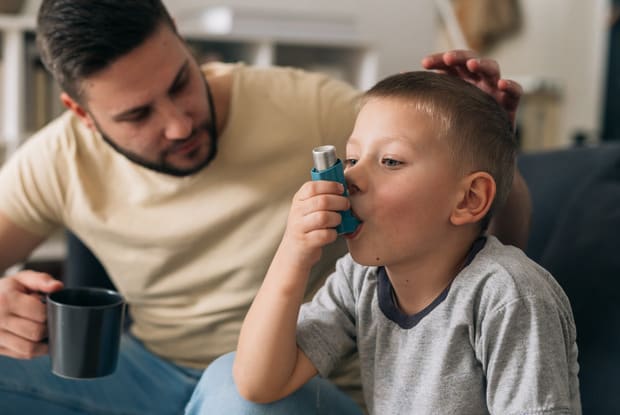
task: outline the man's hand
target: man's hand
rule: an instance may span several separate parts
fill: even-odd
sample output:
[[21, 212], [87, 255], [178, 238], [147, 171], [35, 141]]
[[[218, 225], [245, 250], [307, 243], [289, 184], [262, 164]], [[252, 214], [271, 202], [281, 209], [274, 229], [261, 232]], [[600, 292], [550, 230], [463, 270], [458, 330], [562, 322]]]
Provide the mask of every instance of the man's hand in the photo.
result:
[[0, 355], [23, 359], [28, 359], [43, 355], [48, 353], [48, 346], [43, 341], [47, 338], [46, 317], [46, 306], [41, 300], [41, 293], [50, 293], [63, 288], [62, 282], [56, 280], [47, 274], [30, 271], [23, 271], [13, 275], [0, 278]]
[[519, 101], [523, 92], [522, 87], [516, 82], [511, 80], [501, 79], [499, 66], [496, 60], [479, 58], [475, 52], [464, 50], [454, 50], [446, 52], [428, 55], [422, 60], [422, 64], [425, 69], [435, 70], [456, 76], [476, 86], [490, 95], [506, 110], [514, 126]]

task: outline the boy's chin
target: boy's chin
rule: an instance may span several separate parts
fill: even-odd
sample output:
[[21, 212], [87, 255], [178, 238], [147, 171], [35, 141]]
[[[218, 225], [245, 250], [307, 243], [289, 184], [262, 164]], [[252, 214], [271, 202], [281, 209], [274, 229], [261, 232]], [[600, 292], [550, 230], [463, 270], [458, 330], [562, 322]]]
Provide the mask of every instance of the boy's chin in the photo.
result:
[[366, 255], [353, 249], [352, 248], [349, 243], [347, 243], [350, 255], [357, 264], [364, 266], [379, 266], [383, 264], [381, 258], [374, 255]]

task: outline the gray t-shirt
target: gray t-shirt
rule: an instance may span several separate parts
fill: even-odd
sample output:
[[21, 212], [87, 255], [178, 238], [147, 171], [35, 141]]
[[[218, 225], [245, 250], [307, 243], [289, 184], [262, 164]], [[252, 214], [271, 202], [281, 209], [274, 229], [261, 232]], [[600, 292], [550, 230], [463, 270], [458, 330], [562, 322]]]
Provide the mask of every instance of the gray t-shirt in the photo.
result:
[[438, 298], [424, 310], [413, 316], [404, 315], [394, 303], [391, 285], [383, 268], [360, 266], [348, 254], [338, 261], [336, 270], [310, 303], [302, 305], [296, 340], [322, 376], [327, 376], [340, 360], [358, 351], [365, 399], [370, 413], [375, 414], [581, 414], [578, 377], [576, 330], [570, 305], [565, 293], [549, 273], [525, 256], [519, 249], [502, 245], [494, 236], [478, 242], [484, 246]]

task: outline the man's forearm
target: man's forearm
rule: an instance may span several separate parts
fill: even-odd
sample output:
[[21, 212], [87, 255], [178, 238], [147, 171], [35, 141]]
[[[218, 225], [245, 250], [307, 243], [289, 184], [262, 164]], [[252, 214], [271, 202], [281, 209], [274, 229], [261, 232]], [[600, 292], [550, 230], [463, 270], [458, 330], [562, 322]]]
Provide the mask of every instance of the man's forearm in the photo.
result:
[[517, 169], [515, 175], [511, 191], [503, 207], [494, 216], [489, 227], [489, 232], [497, 237], [502, 243], [516, 246], [522, 249], [526, 248], [530, 230], [532, 205], [529, 189], [524, 179]]

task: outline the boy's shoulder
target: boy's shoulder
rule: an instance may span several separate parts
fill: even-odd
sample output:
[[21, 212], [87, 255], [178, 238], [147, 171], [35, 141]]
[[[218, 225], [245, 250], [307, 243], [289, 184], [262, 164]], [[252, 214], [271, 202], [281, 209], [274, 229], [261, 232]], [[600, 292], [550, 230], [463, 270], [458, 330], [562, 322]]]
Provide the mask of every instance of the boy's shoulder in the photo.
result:
[[551, 274], [541, 266], [526, 256], [524, 252], [518, 248], [502, 244], [496, 237], [489, 236], [483, 248], [466, 268], [458, 275], [453, 284], [453, 288], [469, 293], [482, 308], [498, 309], [515, 301], [524, 300], [552, 304], [563, 309], [565, 313], [570, 313], [570, 304], [562, 288]]

